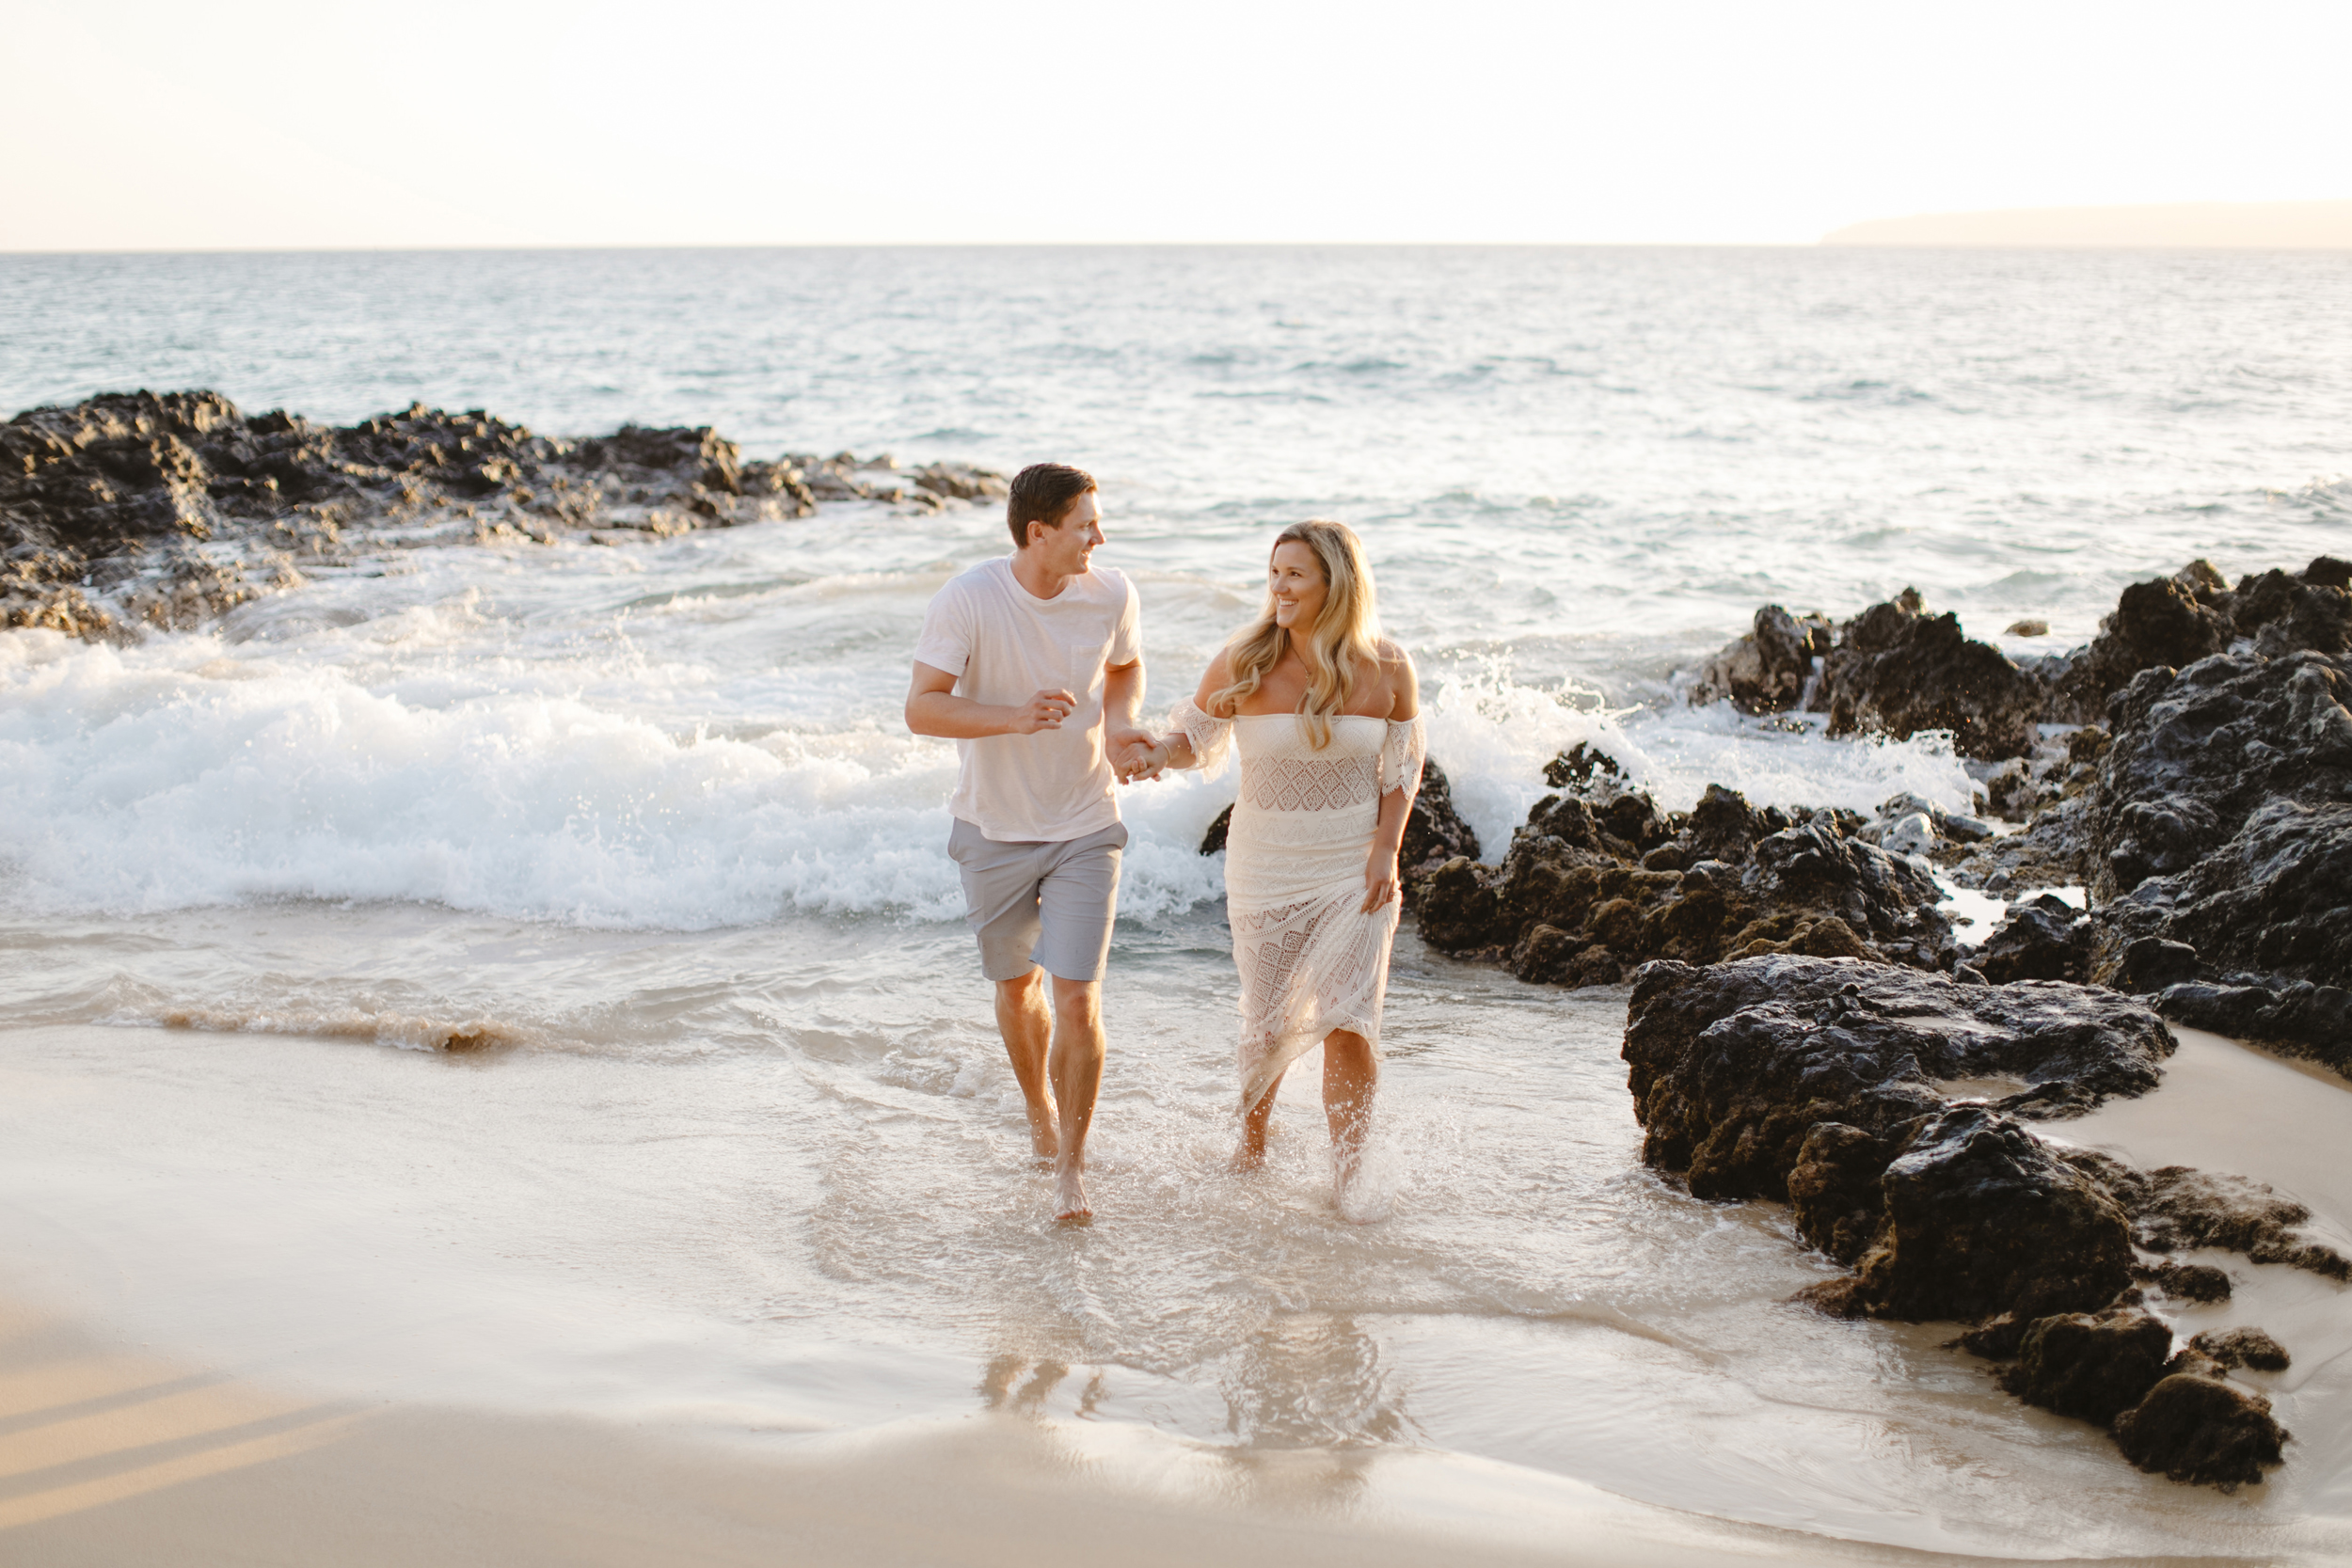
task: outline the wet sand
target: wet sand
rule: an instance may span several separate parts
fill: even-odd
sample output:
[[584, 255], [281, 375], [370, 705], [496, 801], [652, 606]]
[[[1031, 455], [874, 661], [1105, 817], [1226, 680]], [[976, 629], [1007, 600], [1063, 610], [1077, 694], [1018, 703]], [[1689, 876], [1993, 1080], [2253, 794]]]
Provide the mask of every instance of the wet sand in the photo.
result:
[[[1101, 1374], [1042, 1352], [991, 1362], [850, 1341], [819, 1320], [798, 1349], [740, 1338], [741, 1323], [692, 1307], [688, 1275], [649, 1273], [616, 1296], [625, 1261], [707, 1248], [665, 1206], [625, 1225], [614, 1212], [635, 1180], [596, 1190], [554, 1159], [592, 1120], [525, 1145], [521, 1117], [566, 1084], [609, 1123], [614, 1080], [571, 1061], [492, 1070], [342, 1042], [64, 1026], [0, 1032], [0, 1097], [11, 1126], [0, 1186], [0, 1560], [14, 1564], [834, 1563], [1586, 1563], [2090, 1561], [2329, 1562], [2352, 1541], [2352, 1355], [2342, 1354], [2344, 1289], [2296, 1271], [2232, 1264], [2241, 1290], [2213, 1321], [2262, 1323], [2291, 1346], [2296, 1366], [2266, 1380], [2296, 1441], [2272, 1483], [2230, 1499], [2137, 1476], [2093, 1433], [1991, 1393], [1981, 1365], [1939, 1350], [1942, 1325], [1828, 1324], [1773, 1305], [1805, 1272], [1776, 1215], [1740, 1206], [1694, 1213], [1769, 1270], [1770, 1294], [1668, 1323], [1722, 1347], [1680, 1372], [1657, 1346], [1646, 1404], [1608, 1384], [1554, 1332], [1430, 1320], [1440, 1343], [1414, 1366], [1422, 1421], [1450, 1409], [1445, 1387], [1565, 1433], [1598, 1422], [1619, 1450], [1653, 1451], [1635, 1500], [1571, 1444], [1552, 1468], [1449, 1448], [1441, 1427], [1376, 1443], [1247, 1444], [1165, 1429], [1177, 1385], [1114, 1369], [1106, 1409], [1093, 1409]], [[2343, 1148], [2352, 1094], [2230, 1042], [2191, 1036], [2158, 1094], [2050, 1131], [2154, 1164], [2179, 1159], [2273, 1180], [2331, 1216], [2352, 1212], [2328, 1151]], [[1799, 1528], [1708, 1516], [1748, 1497], [1706, 1478], [1776, 1431]], [[424, 1141], [380, 1085], [440, 1080], [498, 1099], [450, 1123], [447, 1144]], [[628, 1246], [577, 1233], [556, 1197], [577, 1188]], [[1963, 1557], [1884, 1543], [1991, 1532], [2008, 1519], [2007, 1539]], [[1714, 1391], [1711, 1418], [1693, 1424], [1663, 1402], [1679, 1379]], [[546, 1253], [529, 1271], [501, 1273], [500, 1259], [527, 1243]], [[1820, 1427], [1822, 1401], [1855, 1413]], [[1677, 1254], [1703, 1275], [1694, 1240]]]
[[1967, 1560], [1843, 1544], [1649, 1510], [1564, 1481], [1425, 1453], [1223, 1456], [1128, 1441], [1131, 1435], [992, 1413], [842, 1438], [732, 1446], [613, 1422], [316, 1398], [157, 1357], [56, 1315], [0, 1306], [0, 1558], [18, 1568], [153, 1564], [366, 1568], [493, 1563], [508, 1568], [695, 1564], [1268, 1564], [1377, 1568], [1387, 1565], [1604, 1562], [1669, 1568], [1737, 1561], [1961, 1562]]

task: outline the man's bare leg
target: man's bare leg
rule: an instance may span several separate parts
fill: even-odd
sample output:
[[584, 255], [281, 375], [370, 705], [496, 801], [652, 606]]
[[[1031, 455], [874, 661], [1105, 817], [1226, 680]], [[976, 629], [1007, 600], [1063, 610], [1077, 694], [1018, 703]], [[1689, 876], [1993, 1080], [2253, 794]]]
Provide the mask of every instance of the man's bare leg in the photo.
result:
[[1336, 1188], [1343, 1209], [1360, 1172], [1371, 1123], [1371, 1112], [1378, 1076], [1378, 1060], [1368, 1040], [1352, 1031], [1338, 1030], [1327, 1036], [1324, 1044], [1324, 1098], [1333, 1148]]
[[1053, 1020], [1048, 1006], [1042, 968], [1032, 967], [1025, 976], [995, 983], [995, 1018], [1024, 1099], [1035, 1154], [1041, 1160], [1054, 1160], [1059, 1149], [1054, 1097], [1047, 1081], [1047, 1061]]
[[1261, 1169], [1264, 1163], [1269, 1124], [1283, 1075], [1278, 1074], [1255, 1105], [1243, 1117], [1240, 1141], [1229, 1163], [1229, 1170], [1238, 1173]]
[[1103, 1070], [1105, 1047], [1101, 1013], [1099, 982], [1069, 981], [1057, 976], [1052, 981], [1054, 999], [1054, 1030], [1047, 1065], [1059, 1112], [1059, 1142], [1056, 1160], [1057, 1218], [1085, 1218], [1092, 1213], [1084, 1190], [1085, 1148]]

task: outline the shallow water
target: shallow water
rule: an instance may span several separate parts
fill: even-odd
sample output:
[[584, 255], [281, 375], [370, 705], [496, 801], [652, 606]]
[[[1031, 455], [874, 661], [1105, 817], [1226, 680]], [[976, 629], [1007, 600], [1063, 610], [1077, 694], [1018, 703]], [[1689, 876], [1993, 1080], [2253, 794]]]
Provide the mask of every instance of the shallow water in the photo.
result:
[[[1132, 791], [1091, 1229], [1053, 1228], [941, 850], [953, 753], [899, 725], [906, 657], [929, 593], [1004, 538], [993, 515], [837, 508], [818, 517], [622, 547], [380, 549], [197, 632], [119, 649], [0, 633], [0, 1025], [9, 1225], [45, 1286], [289, 1375], [368, 1388], [777, 1432], [847, 1430], [995, 1403], [1241, 1455], [1423, 1450], [1491, 1460], [1691, 1512], [1867, 1541], [2021, 1557], [2233, 1553], [2318, 1558], [2344, 1546], [2340, 1401], [2315, 1380], [2281, 1476], [2235, 1499], [2139, 1477], [2091, 1430], [2013, 1404], [1929, 1327], [1827, 1323], [1779, 1304], [1818, 1274], [1775, 1209], [1695, 1204], [1643, 1169], [1618, 1057], [1623, 993], [1556, 993], [1399, 944], [1380, 1161], [1391, 1217], [1354, 1227], [1332, 1212], [1306, 1063], [1263, 1179], [1226, 1177], [1232, 1005], [1216, 863], [1193, 849], [1232, 783], [1185, 778]], [[1598, 739], [1672, 805], [1720, 781], [1767, 801], [1868, 807], [1901, 789], [1961, 809], [1973, 781], [1938, 741], [1849, 746], [1675, 704], [1672, 678], [1774, 597], [1845, 612], [1912, 581], [1984, 635], [2026, 613], [2079, 639], [2127, 579], [2205, 553], [2234, 573], [2343, 550], [2352, 331], [2342, 257], [1885, 257], [1851, 253], [1251, 251], [0, 259], [0, 403], [192, 383], [337, 420], [422, 398], [586, 434], [629, 420], [712, 421], [763, 456], [786, 447], [1092, 464], [1105, 478], [1112, 562], [1139, 580], [1157, 706], [1251, 607], [1257, 555], [1274, 523], [1328, 511], [1363, 528], [1394, 630], [1421, 658], [1437, 756], [1492, 853], [1564, 745]]]

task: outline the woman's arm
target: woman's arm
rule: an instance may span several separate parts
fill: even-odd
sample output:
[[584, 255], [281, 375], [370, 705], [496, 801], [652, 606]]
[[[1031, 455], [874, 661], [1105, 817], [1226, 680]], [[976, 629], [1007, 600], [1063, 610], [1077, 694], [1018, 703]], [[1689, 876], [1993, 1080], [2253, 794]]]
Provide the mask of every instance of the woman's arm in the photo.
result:
[[[1399, 855], [1416, 785], [1410, 788], [1402, 781], [1397, 787], [1383, 791], [1365, 869], [1366, 896], [1360, 910], [1371, 913], [1401, 896]], [[1381, 644], [1383, 674], [1391, 703], [1387, 718], [1392, 723], [1409, 722], [1419, 717], [1417, 677], [1409, 657], [1393, 643]]]
[[[1184, 769], [1197, 766], [1200, 762], [1187, 735], [1180, 728], [1158, 739], [1137, 756], [1135, 767], [1124, 776], [1131, 783], [1158, 777], [1165, 768]], [[1231, 683], [1230, 661], [1222, 649], [1206, 669], [1192, 701], [1205, 714], [1212, 697]]]

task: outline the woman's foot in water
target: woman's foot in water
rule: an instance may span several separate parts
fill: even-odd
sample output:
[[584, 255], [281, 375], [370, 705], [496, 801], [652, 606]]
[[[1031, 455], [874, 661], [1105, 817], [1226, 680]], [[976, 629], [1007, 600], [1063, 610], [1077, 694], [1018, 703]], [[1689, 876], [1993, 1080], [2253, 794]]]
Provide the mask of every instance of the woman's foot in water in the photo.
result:
[[1265, 1090], [1253, 1107], [1243, 1115], [1239, 1143], [1228, 1163], [1229, 1171], [1239, 1174], [1260, 1170], [1265, 1164], [1270, 1119], [1280, 1080], [1279, 1076]]

